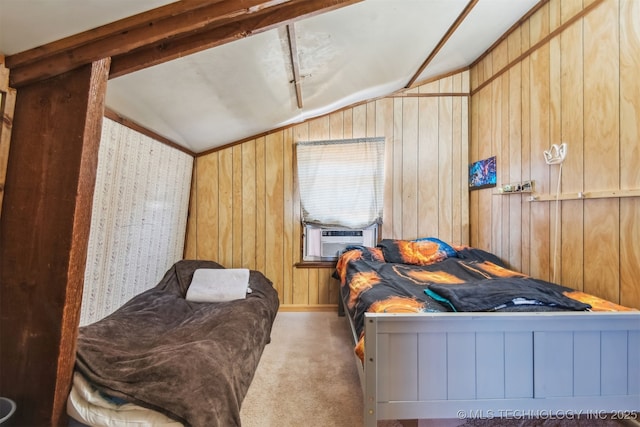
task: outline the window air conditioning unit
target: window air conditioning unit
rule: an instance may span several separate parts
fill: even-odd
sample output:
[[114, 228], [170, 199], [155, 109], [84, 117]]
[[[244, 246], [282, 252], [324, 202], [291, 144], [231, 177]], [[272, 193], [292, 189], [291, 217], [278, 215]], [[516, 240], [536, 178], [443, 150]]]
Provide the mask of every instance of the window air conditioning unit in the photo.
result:
[[365, 246], [374, 247], [377, 243], [377, 225], [362, 229], [326, 228], [307, 226], [305, 228], [306, 237], [305, 246], [304, 260], [319, 260], [323, 261], [330, 260], [336, 260], [341, 252], [349, 246]]

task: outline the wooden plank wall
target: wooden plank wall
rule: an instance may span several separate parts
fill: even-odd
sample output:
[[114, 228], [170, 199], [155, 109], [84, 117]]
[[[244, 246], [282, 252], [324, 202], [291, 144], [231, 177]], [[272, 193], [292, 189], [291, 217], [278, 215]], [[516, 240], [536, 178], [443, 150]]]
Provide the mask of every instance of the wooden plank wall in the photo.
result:
[[301, 230], [298, 195], [294, 173], [294, 145], [296, 141], [386, 136], [386, 172], [383, 238], [414, 238], [424, 236], [437, 236], [452, 243], [468, 243], [468, 196], [467, 185], [469, 120], [468, 115], [469, 72], [465, 71], [383, 99], [374, 100], [216, 151], [196, 158], [186, 242], [185, 258], [212, 259], [228, 267], [242, 267], [260, 270], [270, 278], [278, 290], [283, 308], [296, 309], [333, 309], [338, 301], [338, 283], [331, 278], [332, 268], [300, 268], [293, 266], [301, 260]]
[[0, 54], [0, 114], [1, 118], [0, 125], [0, 214], [1, 216], [2, 202], [4, 194], [5, 180], [8, 161], [10, 141], [13, 119], [13, 114], [16, 96], [16, 90], [9, 87], [9, 71], [5, 66], [5, 56]]
[[[556, 195], [560, 166], [545, 164], [542, 152], [553, 144], [568, 143], [568, 154], [562, 170], [561, 193], [612, 191], [622, 193], [640, 189], [640, 56], [640, 2], [632, 0], [551, 0], [508, 35], [471, 68], [471, 118], [470, 161], [497, 155], [498, 184], [533, 179], [537, 193]], [[537, 277], [548, 279], [630, 306], [640, 308], [640, 199], [635, 197], [561, 200], [556, 216], [556, 201], [530, 202], [525, 195], [494, 196], [495, 188], [470, 193], [471, 244], [494, 252], [518, 269]], [[556, 243], [556, 220], [559, 233], [557, 255], [554, 259]]]

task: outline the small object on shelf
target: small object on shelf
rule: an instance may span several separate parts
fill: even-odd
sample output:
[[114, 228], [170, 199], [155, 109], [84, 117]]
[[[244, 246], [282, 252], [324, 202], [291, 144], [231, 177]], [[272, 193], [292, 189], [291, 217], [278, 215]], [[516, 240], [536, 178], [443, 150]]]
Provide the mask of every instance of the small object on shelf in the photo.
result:
[[505, 184], [498, 188], [498, 194], [503, 194], [524, 193], [529, 193], [533, 192], [533, 181], [530, 180], [514, 183]]

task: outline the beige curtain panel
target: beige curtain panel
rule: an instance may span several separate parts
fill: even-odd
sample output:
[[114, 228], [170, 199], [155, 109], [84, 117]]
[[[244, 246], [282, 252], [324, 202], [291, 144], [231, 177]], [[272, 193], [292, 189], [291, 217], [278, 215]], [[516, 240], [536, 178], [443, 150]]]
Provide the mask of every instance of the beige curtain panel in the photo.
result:
[[355, 228], [364, 228], [375, 223], [382, 223], [384, 175], [384, 137], [375, 138], [298, 142], [296, 146], [297, 173], [300, 195], [303, 223], [324, 226]]

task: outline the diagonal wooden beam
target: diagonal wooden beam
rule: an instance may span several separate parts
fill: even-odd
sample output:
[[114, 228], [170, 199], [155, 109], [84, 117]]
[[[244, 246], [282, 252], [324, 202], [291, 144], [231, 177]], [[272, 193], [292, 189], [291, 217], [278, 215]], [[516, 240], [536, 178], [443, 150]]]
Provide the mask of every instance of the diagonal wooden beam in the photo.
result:
[[479, 0], [470, 0], [466, 7], [449, 28], [433, 50], [419, 68], [410, 80], [405, 86], [405, 88], [410, 88], [415, 82], [430, 63], [454, 33], [471, 11], [475, 7]]
[[175, 37], [166, 39], [161, 42], [128, 52], [113, 58], [110, 78], [114, 78], [155, 65], [218, 46], [255, 34], [269, 30], [294, 21], [312, 16], [362, 1], [363, 0], [293, 0], [263, 10], [250, 16], [246, 16], [223, 25], [211, 26], [207, 28], [180, 38]]
[[109, 24], [29, 51], [7, 57], [6, 62], [11, 71], [11, 84], [15, 87], [57, 75], [102, 58], [116, 56], [140, 47], [155, 43], [161, 40], [196, 31], [210, 25], [225, 23], [244, 15], [249, 15], [275, 3], [271, 0], [236, 0], [230, 1], [208, 0], [196, 0], [187, 2], [182, 1]]
[[[235, 0], [229, 1], [209, 0], [182, 1], [119, 21], [6, 58], [7, 67], [11, 69], [11, 86], [17, 87], [54, 76], [106, 57], [123, 58], [119, 63], [126, 64], [126, 69], [121, 68], [120, 75], [238, 39], [252, 33], [268, 29], [287, 21], [341, 7], [362, 0]], [[144, 54], [135, 62], [132, 52]], [[184, 52], [175, 52], [182, 46], [186, 47]], [[194, 46], [193, 42], [201, 44], [201, 48]]]
[[292, 22], [291, 24], [287, 25], [287, 33], [289, 48], [290, 57], [292, 68], [293, 79], [293, 83], [295, 88], [296, 99], [298, 108], [302, 110], [303, 106], [301, 88], [301, 79], [299, 69], [299, 62], [294, 25]]
[[[31, 49], [7, 57], [7, 66], [11, 68], [21, 67], [27, 64], [90, 44], [102, 39], [106, 39], [130, 32], [138, 28], [153, 27], [158, 23], [171, 17], [181, 15], [224, 0], [190, 0], [188, 1], [178, 1], [162, 7], [138, 14], [80, 33]], [[178, 31], [177, 27], [173, 30]]]

